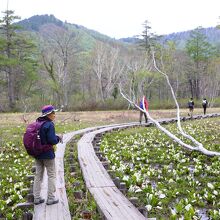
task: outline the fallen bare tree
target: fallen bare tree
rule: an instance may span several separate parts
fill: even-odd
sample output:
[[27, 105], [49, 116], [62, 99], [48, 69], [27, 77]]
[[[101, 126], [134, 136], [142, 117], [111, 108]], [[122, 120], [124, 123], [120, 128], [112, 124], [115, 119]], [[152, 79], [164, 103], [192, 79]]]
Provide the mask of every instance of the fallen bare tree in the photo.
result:
[[197, 150], [205, 154], [205, 155], [212, 156], [220, 156], [220, 153], [218, 152], [210, 151], [203, 147], [203, 144], [199, 142], [194, 138], [188, 134], [183, 131], [180, 120], [180, 114], [179, 105], [176, 97], [172, 86], [169, 79], [168, 75], [164, 72], [160, 70], [157, 66], [155, 58], [155, 53], [153, 49], [154, 48], [151, 48], [152, 54], [153, 63], [156, 70], [163, 75], [166, 79], [168, 85], [169, 85], [172, 96], [176, 105], [177, 113], [177, 125], [178, 129], [183, 136], [188, 139], [192, 141], [195, 145], [194, 150]]
[[[176, 104], [177, 110], [177, 120], [178, 128], [181, 134], [186, 138], [190, 139], [195, 145], [195, 146], [190, 145], [185, 143], [180, 139], [165, 128], [162, 126], [161, 126], [159, 122], [151, 117], [148, 111], [146, 111], [144, 104], [143, 107], [145, 109], [141, 109], [139, 106], [129, 99], [129, 97], [122, 92], [122, 89], [120, 83], [119, 85], [119, 89], [121, 94], [130, 104], [134, 106], [138, 109], [144, 113], [146, 113], [147, 116], [158, 128], [159, 129], [169, 136], [169, 137], [180, 145], [189, 150], [193, 150], [198, 151], [208, 156], [220, 156], [220, 154], [219, 152], [211, 151], [208, 150], [203, 147], [203, 144], [194, 139], [193, 137], [189, 135], [184, 132], [181, 126], [180, 119], [180, 114], [179, 105], [176, 98], [172, 87], [169, 80], [168, 75], [163, 72], [156, 66], [156, 62], [154, 56], [154, 52], [153, 55], [154, 66], [156, 70], [165, 76], [169, 86], [170, 86], [171, 92]], [[144, 96], [143, 98], [143, 104], [144, 102]]]

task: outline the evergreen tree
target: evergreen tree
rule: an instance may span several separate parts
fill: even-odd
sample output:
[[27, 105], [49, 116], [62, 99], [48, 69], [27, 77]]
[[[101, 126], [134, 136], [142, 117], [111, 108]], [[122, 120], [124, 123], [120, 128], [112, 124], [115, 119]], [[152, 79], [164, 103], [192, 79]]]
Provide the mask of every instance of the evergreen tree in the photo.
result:
[[186, 46], [186, 51], [194, 63], [195, 64], [193, 72], [189, 74], [189, 81], [191, 92], [191, 94], [192, 98], [195, 94], [196, 98], [200, 98], [200, 82], [202, 78], [202, 75], [206, 72], [208, 64], [209, 59], [215, 55], [215, 48], [208, 42], [206, 37], [202, 32], [202, 28], [198, 28], [193, 31], [192, 32], [189, 40], [187, 41]]
[[151, 46], [154, 46], [156, 38], [157, 37], [153, 34], [151, 29], [152, 29], [149, 22], [146, 20], [143, 25], [144, 29], [141, 36], [142, 36], [141, 46], [144, 47], [145, 50], [149, 55], [150, 51]]
[[14, 15], [14, 11], [8, 10], [3, 12], [4, 15], [2, 19], [0, 19], [0, 40], [1, 44], [0, 49], [0, 56], [1, 60], [0, 63], [0, 67], [1, 73], [6, 75], [7, 82], [8, 102], [10, 110], [12, 111], [16, 109], [16, 102], [19, 98], [19, 94], [20, 90], [25, 88], [25, 84], [27, 84], [35, 76], [37, 64], [35, 55], [34, 51], [34, 44], [19, 33], [20, 27], [14, 23], [19, 17]]

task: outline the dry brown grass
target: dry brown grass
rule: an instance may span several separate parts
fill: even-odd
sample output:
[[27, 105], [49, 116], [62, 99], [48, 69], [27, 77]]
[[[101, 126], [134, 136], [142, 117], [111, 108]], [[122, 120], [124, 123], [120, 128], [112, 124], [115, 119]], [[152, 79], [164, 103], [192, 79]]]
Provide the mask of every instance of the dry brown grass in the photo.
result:
[[[59, 123], [64, 122], [71, 123], [82, 122], [92, 124], [101, 124], [120, 123], [138, 121], [139, 119], [139, 111], [133, 110], [126, 110], [122, 111], [104, 111], [82, 112], [56, 112], [56, 121]], [[40, 113], [32, 112], [34, 113], [1, 113], [0, 116], [1, 127], [4, 127], [4, 125], [16, 125], [29, 123], [33, 121], [40, 116]], [[161, 118], [165, 118], [176, 117], [176, 109], [170, 109], [168, 110], [150, 110], [149, 112], [152, 117], [156, 119]], [[212, 109], [207, 109], [207, 113], [220, 113], [220, 108], [210, 108]], [[181, 109], [180, 112], [181, 116], [187, 116], [188, 109]], [[202, 109], [195, 109], [194, 114], [202, 114]]]

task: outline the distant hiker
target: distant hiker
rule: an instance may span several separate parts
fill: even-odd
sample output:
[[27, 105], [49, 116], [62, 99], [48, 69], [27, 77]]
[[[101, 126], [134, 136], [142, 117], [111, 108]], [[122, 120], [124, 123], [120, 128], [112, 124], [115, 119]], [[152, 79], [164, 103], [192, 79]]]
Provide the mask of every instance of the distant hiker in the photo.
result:
[[205, 97], [204, 99], [203, 97], [202, 104], [204, 112], [204, 116], [206, 113], [206, 109], [208, 106], [208, 102]]
[[62, 142], [62, 137], [55, 134], [55, 127], [53, 122], [55, 118], [55, 113], [57, 110], [51, 105], [47, 105], [42, 108], [42, 115], [35, 121], [42, 121], [44, 122], [42, 126], [40, 127], [39, 136], [40, 134], [41, 143], [46, 146], [50, 145], [50, 148], [46, 151], [35, 157], [36, 166], [36, 170], [33, 189], [34, 197], [34, 204], [37, 205], [43, 203], [44, 203], [45, 200], [40, 196], [41, 190], [41, 186], [43, 178], [45, 168], [46, 168], [48, 177], [48, 187], [47, 200], [46, 204], [48, 205], [52, 205], [57, 203], [60, 201], [55, 197], [56, 185], [56, 179], [55, 158], [54, 145], [55, 145], [60, 142]]
[[[143, 114], [145, 118], [145, 123], [147, 123], [148, 119], [146, 113], [145, 113], [141, 111], [140, 110], [140, 114], [139, 121], [141, 125], [142, 119]], [[148, 110], [148, 102], [145, 96], [143, 96], [144, 100], [144, 105], [147, 112]], [[141, 99], [140, 102], [139, 107], [144, 110], [143, 103], [143, 99]]]
[[188, 101], [188, 105], [189, 111], [188, 116], [192, 117], [193, 116], [194, 104], [193, 98], [190, 98], [189, 103]]

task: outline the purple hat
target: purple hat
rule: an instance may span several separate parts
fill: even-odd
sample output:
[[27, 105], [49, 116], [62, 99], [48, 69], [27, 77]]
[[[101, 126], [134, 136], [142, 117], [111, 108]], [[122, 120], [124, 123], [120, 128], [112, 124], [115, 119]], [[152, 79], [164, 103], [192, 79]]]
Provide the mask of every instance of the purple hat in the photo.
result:
[[39, 117], [43, 117], [50, 114], [50, 113], [58, 111], [58, 109], [55, 109], [54, 106], [50, 105], [45, 105], [47, 106], [43, 106], [42, 109], [42, 115]]

